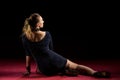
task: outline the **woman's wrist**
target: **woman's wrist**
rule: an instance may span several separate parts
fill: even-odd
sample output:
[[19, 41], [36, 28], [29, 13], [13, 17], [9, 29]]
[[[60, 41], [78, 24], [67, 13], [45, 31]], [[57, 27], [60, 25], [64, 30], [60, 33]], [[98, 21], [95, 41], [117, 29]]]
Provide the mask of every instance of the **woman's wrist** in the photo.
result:
[[27, 66], [26, 68], [27, 72], [31, 73], [31, 69], [30, 66]]

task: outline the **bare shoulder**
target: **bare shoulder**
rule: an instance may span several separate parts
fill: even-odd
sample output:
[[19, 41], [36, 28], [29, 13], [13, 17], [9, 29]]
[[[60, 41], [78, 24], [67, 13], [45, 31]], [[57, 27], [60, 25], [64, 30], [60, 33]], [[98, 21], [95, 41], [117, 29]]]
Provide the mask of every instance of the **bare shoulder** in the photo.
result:
[[41, 31], [40, 34], [44, 36], [44, 34], [45, 36], [47, 32], [45, 31]]
[[41, 41], [46, 35], [48, 33], [45, 31], [40, 31], [39, 33], [41, 37], [40, 38]]

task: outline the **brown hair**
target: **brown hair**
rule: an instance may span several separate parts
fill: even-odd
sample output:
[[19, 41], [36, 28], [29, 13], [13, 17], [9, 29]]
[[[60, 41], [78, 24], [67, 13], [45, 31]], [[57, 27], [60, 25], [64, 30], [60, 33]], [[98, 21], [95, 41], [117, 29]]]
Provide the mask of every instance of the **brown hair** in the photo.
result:
[[25, 34], [27, 37], [33, 39], [31, 38], [35, 38], [34, 37], [33, 31], [35, 30], [36, 25], [39, 21], [38, 17], [41, 16], [37, 13], [34, 13], [30, 15], [30, 17], [25, 19], [24, 25], [22, 30], [23, 34]]

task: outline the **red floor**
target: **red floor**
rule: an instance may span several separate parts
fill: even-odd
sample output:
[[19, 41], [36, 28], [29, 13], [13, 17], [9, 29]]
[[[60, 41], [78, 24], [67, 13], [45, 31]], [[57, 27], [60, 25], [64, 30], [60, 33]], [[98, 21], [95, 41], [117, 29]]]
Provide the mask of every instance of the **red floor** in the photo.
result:
[[106, 78], [101, 78], [101, 79], [88, 76], [86, 76], [80, 75], [76, 77], [62, 76], [57, 75], [55, 76], [50, 76], [52, 77], [45, 76], [41, 74], [39, 74], [39, 75], [35, 73], [35, 65], [36, 64], [32, 63], [32, 75], [31, 73], [30, 77], [23, 77], [22, 75], [24, 71], [25, 73], [25, 64], [24, 60], [12, 59], [6, 59], [8, 60], [3, 59], [1, 60], [0, 61], [0, 80], [120, 80], [120, 60], [111, 60], [113, 59], [109, 60], [84, 60], [74, 61], [80, 64], [86, 65], [93, 68], [93, 69], [100, 70], [106, 70], [111, 72], [112, 73], [111, 76], [112, 74], [111, 78], [105, 79]]

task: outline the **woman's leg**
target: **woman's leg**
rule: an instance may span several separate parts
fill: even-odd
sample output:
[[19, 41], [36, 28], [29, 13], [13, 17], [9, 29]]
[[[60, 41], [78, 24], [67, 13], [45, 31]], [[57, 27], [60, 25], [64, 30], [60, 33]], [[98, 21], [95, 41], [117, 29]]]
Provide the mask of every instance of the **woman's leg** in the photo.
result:
[[72, 74], [76, 73], [84, 75], [87, 75], [92, 76], [96, 71], [89, 67], [75, 63], [69, 60], [67, 60], [66, 67], [66, 73], [70, 74], [74, 73]]
[[[111, 77], [111, 73], [107, 71], [96, 71], [89, 67], [75, 63], [69, 60], [67, 60], [66, 67], [65, 71], [66, 69], [66, 74], [68, 74], [73, 75], [71, 74], [75, 75], [78, 75], [79, 74], [91, 76], [99, 78], [110, 78]], [[78, 74], [76, 74], [76, 73], [77, 73]]]

